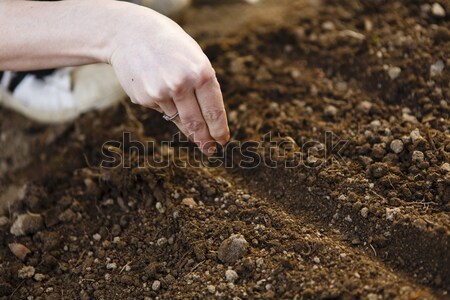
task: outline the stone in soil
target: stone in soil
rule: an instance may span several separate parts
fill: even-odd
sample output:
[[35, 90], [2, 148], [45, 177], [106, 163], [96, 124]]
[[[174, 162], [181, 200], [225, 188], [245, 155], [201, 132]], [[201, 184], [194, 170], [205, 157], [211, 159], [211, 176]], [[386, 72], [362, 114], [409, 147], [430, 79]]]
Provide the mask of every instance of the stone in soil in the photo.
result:
[[11, 243], [7, 246], [9, 246], [9, 248], [14, 255], [21, 260], [24, 261], [26, 257], [32, 251], [22, 244], [18, 243]]
[[159, 290], [161, 286], [161, 282], [159, 280], [155, 280], [152, 284], [152, 289], [153, 291], [157, 291]]
[[335, 117], [337, 115], [338, 111], [338, 110], [335, 106], [331, 105], [330, 105], [326, 107], [324, 111], [324, 115], [327, 117]]
[[248, 243], [242, 235], [238, 234], [233, 234], [228, 238], [223, 241], [220, 246], [218, 252], [218, 258], [224, 263], [230, 263], [230, 264], [234, 263], [246, 254], [247, 252]]
[[441, 167], [441, 171], [442, 169], [445, 173], [449, 173], [450, 171], [450, 165], [449, 163], [444, 163]]
[[363, 207], [360, 212], [360, 213], [363, 218], [367, 218], [368, 217], [369, 209], [367, 207]]
[[420, 140], [423, 139], [422, 135], [420, 133], [419, 129], [417, 129], [413, 130], [410, 134], [411, 140], [414, 144], [415, 143]]
[[97, 233], [93, 235], [93, 239], [96, 241], [100, 241], [101, 239], [101, 235]]
[[10, 232], [15, 236], [20, 236], [34, 233], [38, 231], [43, 228], [43, 219], [41, 215], [37, 214], [21, 214], [23, 215], [19, 215], [11, 227]]
[[227, 282], [234, 283], [238, 278], [239, 277], [237, 273], [235, 272], [237, 271], [231, 270], [226, 270], [225, 275], [225, 276]]
[[22, 279], [32, 278], [35, 273], [35, 268], [31, 266], [23, 266], [18, 272], [18, 276], [21, 280]]
[[392, 80], [393, 80], [399, 77], [399, 76], [401, 72], [401, 68], [394, 66], [395, 67], [390, 67], [388, 70], [388, 74], [391, 79]]
[[445, 10], [439, 3], [435, 2], [431, 7], [431, 11], [434, 17], [442, 18], [446, 16], [446, 12]]
[[443, 61], [441, 60], [439, 60], [430, 66], [430, 76], [433, 77], [441, 74], [444, 69], [445, 66]]
[[412, 155], [412, 161], [418, 163], [420, 163], [424, 161], [425, 157], [423, 152], [421, 151], [414, 151]]
[[40, 273], [36, 273], [33, 278], [35, 278], [33, 279], [39, 282], [43, 281], [45, 279], [45, 275]]
[[209, 285], [208, 284], [207, 289], [209, 293], [214, 294], [216, 291], [216, 289], [214, 285]]
[[189, 197], [190, 198], [185, 198], [182, 200], [182, 204], [190, 208], [194, 208], [197, 207], [197, 204], [194, 199]]
[[391, 142], [390, 146], [391, 150], [395, 153], [398, 154], [403, 151], [404, 145], [402, 141], [398, 139], [395, 139]]

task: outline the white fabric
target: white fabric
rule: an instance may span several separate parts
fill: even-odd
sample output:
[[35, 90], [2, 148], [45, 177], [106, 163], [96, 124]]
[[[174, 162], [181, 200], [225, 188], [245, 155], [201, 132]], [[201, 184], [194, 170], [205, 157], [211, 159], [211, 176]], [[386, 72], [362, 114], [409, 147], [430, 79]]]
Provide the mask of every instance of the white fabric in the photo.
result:
[[30, 74], [25, 77], [16, 88], [13, 93], [13, 97], [22, 105], [28, 107], [40, 110], [49, 111], [57, 111], [63, 109], [75, 108], [76, 104], [71, 88], [71, 74], [72, 68], [64, 68], [56, 70], [53, 74], [44, 77], [43, 79], [39, 79], [34, 75]]
[[8, 71], [5, 71], [3, 74], [3, 76], [0, 83], [0, 86], [6, 89], [9, 85], [12, 79], [12, 72]]
[[[97, 64], [73, 68], [66, 68], [58, 70], [53, 74], [41, 80], [32, 75], [27, 75], [11, 95], [6, 88], [0, 87], [0, 104], [21, 113], [30, 118], [39, 122], [50, 123], [55, 123], [64, 122], [72, 120], [81, 114], [93, 109], [103, 109], [113, 105], [125, 97], [125, 93], [118, 82], [113, 69], [110, 65], [104, 64]], [[70, 88], [73, 82], [73, 89]], [[2, 87], [4, 81], [2, 78]]]

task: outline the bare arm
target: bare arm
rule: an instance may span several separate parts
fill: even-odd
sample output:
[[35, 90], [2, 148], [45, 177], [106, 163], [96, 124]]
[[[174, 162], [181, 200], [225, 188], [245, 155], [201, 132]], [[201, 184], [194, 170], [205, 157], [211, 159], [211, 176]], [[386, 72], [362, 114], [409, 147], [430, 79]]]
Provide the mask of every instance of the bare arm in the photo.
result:
[[113, 20], [120, 15], [114, 1], [69, 1], [45, 2], [3, 0], [0, 4], [0, 70], [29, 70], [58, 67], [108, 61], [108, 49], [117, 29]]
[[171, 20], [149, 9], [119, 1], [97, 0], [70, 0], [55, 2], [37, 2], [17, 0], [1, 0], [0, 5], [0, 70], [31, 70], [103, 62], [112, 64], [123, 87], [133, 102], [171, 115], [178, 112], [179, 116], [174, 121], [181, 130], [192, 139], [207, 153], [213, 151], [211, 142], [225, 143], [230, 139], [221, 91], [211, 64], [196, 42]]

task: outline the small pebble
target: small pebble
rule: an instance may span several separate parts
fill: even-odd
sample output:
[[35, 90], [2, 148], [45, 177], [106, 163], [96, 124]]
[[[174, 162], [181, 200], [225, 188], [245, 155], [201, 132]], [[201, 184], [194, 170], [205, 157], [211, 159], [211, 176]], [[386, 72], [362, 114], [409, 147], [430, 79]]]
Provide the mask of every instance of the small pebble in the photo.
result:
[[418, 163], [420, 163], [424, 161], [425, 157], [423, 152], [421, 151], [414, 151], [412, 155], [412, 161]]
[[346, 37], [353, 38], [357, 40], [363, 40], [365, 39], [365, 35], [358, 32], [351, 30], [347, 29], [340, 32], [340, 34], [341, 36]]
[[322, 27], [324, 30], [331, 31], [335, 30], [335, 26], [333, 22], [329, 21], [324, 21], [326, 22], [322, 23]]
[[404, 147], [404, 145], [402, 141], [398, 139], [394, 139], [391, 143], [390, 146], [391, 150], [395, 153], [398, 154], [403, 151]]
[[18, 236], [30, 234], [34, 233], [38, 231], [44, 227], [43, 219], [41, 215], [37, 214], [22, 214], [21, 216], [20, 214], [12, 225], [10, 229], [11, 234], [15, 235], [13, 236]]
[[193, 198], [184, 198], [181, 203], [186, 206], [190, 208], [194, 208], [197, 207], [197, 204]]
[[400, 208], [386, 208], [386, 219], [391, 221], [395, 219], [394, 218], [400, 213]]
[[388, 70], [388, 74], [391, 79], [392, 80], [393, 80], [399, 77], [399, 76], [401, 72], [401, 68], [395, 66], [393, 67], [389, 67]]
[[153, 291], [157, 291], [159, 290], [161, 286], [161, 282], [159, 280], [155, 280], [152, 284], [152, 289]]
[[367, 207], [363, 207], [360, 212], [360, 213], [363, 218], [367, 218], [368, 217], [369, 209]]
[[247, 253], [248, 243], [242, 235], [238, 234], [233, 234], [228, 238], [223, 241], [220, 246], [218, 252], [218, 258], [224, 263], [234, 263], [243, 256]]
[[447, 173], [449, 173], [450, 171], [450, 165], [449, 163], [445, 163], [441, 166], [441, 170], [442, 170]]
[[113, 270], [117, 268], [117, 264], [115, 263], [108, 263], [106, 266], [107, 269], [109, 270]]
[[416, 117], [407, 113], [403, 113], [402, 116], [402, 121], [415, 124], [415, 123], [419, 123]]
[[252, 197], [248, 194], [244, 194], [243, 196], [242, 194], [242, 199], [244, 200], [248, 200]]
[[45, 275], [40, 273], [36, 273], [33, 278], [35, 279], [33, 280], [40, 282], [44, 280], [45, 279]]
[[160, 212], [162, 215], [165, 211], [165, 208], [163, 206], [160, 202], [157, 202], [155, 205], [155, 206], [159, 213]]
[[372, 31], [373, 27], [373, 25], [372, 21], [368, 19], [364, 19], [364, 24], [365, 30], [369, 32]]
[[444, 62], [441, 60], [439, 60], [430, 66], [430, 76], [433, 77], [441, 74], [444, 69]]
[[313, 260], [316, 264], [320, 264], [320, 262], [321, 262], [319, 257], [315, 256], [313, 259]]
[[100, 241], [101, 239], [101, 235], [97, 233], [93, 235], [93, 239], [96, 241]]
[[214, 285], [209, 285], [208, 284], [207, 289], [209, 293], [214, 294], [216, 291], [216, 289]]
[[233, 124], [236, 123], [237, 123], [238, 119], [238, 112], [234, 110], [233, 110], [228, 113], [228, 118], [229, 122]]
[[156, 243], [158, 246], [162, 246], [166, 244], [167, 244], [168, 241], [167, 238], [163, 237], [161, 238], [159, 238]]
[[410, 133], [411, 141], [414, 143], [419, 140], [423, 139], [423, 138], [420, 133], [419, 129], [416, 129], [414, 130]]
[[21, 280], [22, 279], [32, 278], [35, 273], [35, 268], [31, 266], [23, 266], [18, 272], [18, 276]]
[[371, 102], [367, 101], [362, 101], [358, 106], [359, 109], [365, 113], [369, 113], [373, 105]]
[[337, 115], [338, 111], [338, 110], [335, 106], [331, 105], [328, 105], [324, 110], [324, 115], [327, 117], [333, 117]]
[[435, 2], [431, 7], [431, 11], [434, 17], [442, 18], [446, 16], [446, 12], [445, 10], [439, 3]]
[[371, 293], [367, 295], [367, 300], [379, 300], [380, 298], [377, 294]]
[[237, 273], [233, 270], [227, 270], [225, 273], [226, 281], [229, 282], [234, 283], [238, 278], [239, 277]]
[[374, 129], [376, 129], [380, 127], [381, 125], [381, 121], [379, 120], [373, 120], [370, 124], [370, 126]]
[[26, 257], [32, 251], [22, 244], [18, 243], [11, 243], [7, 246], [9, 246], [9, 248], [14, 255], [21, 260], [24, 261]]

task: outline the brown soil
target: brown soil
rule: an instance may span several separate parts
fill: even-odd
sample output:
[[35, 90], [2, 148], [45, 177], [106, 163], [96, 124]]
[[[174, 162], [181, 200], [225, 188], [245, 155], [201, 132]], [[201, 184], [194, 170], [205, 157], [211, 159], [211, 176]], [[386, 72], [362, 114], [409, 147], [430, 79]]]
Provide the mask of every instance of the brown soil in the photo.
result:
[[[182, 168], [179, 162], [192, 160], [193, 156], [183, 156], [168, 168], [137, 168], [142, 161], [130, 148], [133, 144], [121, 145], [121, 150], [132, 164], [130, 168], [101, 168], [102, 144], [109, 140], [122, 140], [122, 132], [131, 131], [133, 140], [148, 141], [170, 140], [175, 129], [156, 113], [125, 103], [106, 111], [86, 114], [73, 124], [50, 127], [37, 125], [0, 108], [1, 151], [0, 156], [0, 187], [4, 196], [25, 184], [23, 201], [6, 208], [11, 219], [0, 232], [0, 299], [144, 299], [214, 298], [355, 299], [450, 299], [450, 172], [445, 164], [450, 162], [449, 16], [450, 2], [440, 1], [447, 12], [447, 17], [435, 17], [423, 1], [336, 1], [274, 0], [251, 6], [236, 2], [210, 6], [206, 0], [185, 15], [185, 27], [201, 43], [216, 69], [224, 93], [234, 145], [247, 141], [262, 141], [262, 147], [252, 152], [248, 142], [243, 154], [236, 154], [230, 162], [230, 168], [214, 168], [214, 162]], [[42, 217], [44, 225], [21, 237], [10, 234], [9, 228], [16, 215], [28, 212]], [[276, 145], [274, 163], [293, 165], [302, 157], [304, 164], [291, 168], [263, 166], [244, 168], [240, 164], [256, 153], [268, 158], [263, 148]], [[239, 233], [248, 242], [236, 261], [223, 258], [224, 239]], [[177, 143], [174, 148], [160, 147], [148, 153], [149, 157], [168, 159], [178, 153]], [[32, 251], [22, 262], [12, 254], [7, 244], [22, 243]], [[24, 266], [34, 266], [36, 277], [25, 279], [17, 277]], [[429, 68], [438, 61], [444, 62], [445, 69], [431, 76]], [[333, 147], [326, 132], [333, 132], [335, 140], [347, 141]], [[235, 271], [239, 278], [227, 281], [225, 274], [228, 269]], [[272, 132], [273, 144], [263, 137]], [[230, 154], [234, 151], [228, 146], [223, 152]], [[304, 156], [293, 155], [293, 147]]]

